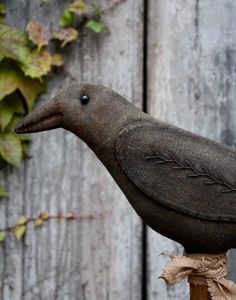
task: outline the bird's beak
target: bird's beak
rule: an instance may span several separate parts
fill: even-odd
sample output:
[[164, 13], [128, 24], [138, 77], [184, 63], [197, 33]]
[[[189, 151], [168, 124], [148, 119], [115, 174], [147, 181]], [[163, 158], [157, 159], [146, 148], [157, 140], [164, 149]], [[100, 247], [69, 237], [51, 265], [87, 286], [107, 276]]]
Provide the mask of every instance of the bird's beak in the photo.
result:
[[57, 100], [53, 100], [48, 103], [44, 104], [37, 108], [25, 117], [23, 119], [16, 127], [15, 130], [16, 133], [27, 133], [38, 132], [57, 128], [62, 126], [62, 115], [56, 101]]

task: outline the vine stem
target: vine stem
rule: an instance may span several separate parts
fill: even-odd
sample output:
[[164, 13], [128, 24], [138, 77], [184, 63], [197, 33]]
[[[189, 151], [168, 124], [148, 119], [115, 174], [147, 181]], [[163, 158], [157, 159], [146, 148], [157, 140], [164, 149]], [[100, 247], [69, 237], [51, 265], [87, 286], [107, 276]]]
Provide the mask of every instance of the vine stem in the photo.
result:
[[[101, 212], [82, 216], [76, 216], [74, 213], [70, 212], [69, 213], [65, 215], [61, 212], [60, 212], [56, 215], [49, 215], [47, 211], [42, 213], [35, 217], [26, 217], [25, 215], [25, 219], [24, 223], [20, 224], [13, 225], [5, 228], [0, 228], [0, 232], [7, 232], [7, 231], [11, 232], [15, 230], [17, 226], [26, 225], [29, 223], [37, 221], [39, 219], [43, 220], [41, 221], [46, 221], [54, 219], [57, 220], [73, 220], [78, 222], [87, 221], [92, 221], [106, 216], [111, 214], [111, 211], [107, 211], [109, 210]], [[46, 213], [48, 215], [45, 217], [42, 215]]]
[[111, 1], [113, 2], [105, 8], [103, 9], [102, 10], [103, 13], [107, 13], [109, 11], [113, 9], [117, 6], [121, 4], [121, 3], [127, 1], [125, 0], [113, 0], [115, 1]]

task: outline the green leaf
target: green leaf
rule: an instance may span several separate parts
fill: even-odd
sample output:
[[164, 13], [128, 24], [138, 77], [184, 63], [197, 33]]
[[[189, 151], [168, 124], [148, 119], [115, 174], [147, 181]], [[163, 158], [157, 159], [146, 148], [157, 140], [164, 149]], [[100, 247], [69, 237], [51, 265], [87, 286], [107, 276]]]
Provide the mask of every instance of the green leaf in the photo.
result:
[[5, 129], [12, 119], [14, 114], [17, 113], [21, 114], [25, 113], [21, 99], [19, 97], [18, 98], [16, 93], [14, 93], [4, 98], [0, 103], [0, 128], [2, 131], [5, 130]]
[[[7, 126], [6, 125], [5, 131], [7, 131], [16, 132], [14, 131], [17, 124], [19, 124], [22, 119], [22, 116], [15, 114]], [[17, 135], [19, 138], [23, 135]]]
[[68, 27], [73, 26], [75, 19], [75, 14], [68, 9], [66, 9], [64, 13], [59, 22], [60, 25], [64, 27]]
[[22, 94], [15, 92], [17, 93], [13, 93], [5, 97], [4, 98], [0, 103], [0, 105], [3, 104], [6, 106], [8, 106], [14, 113], [21, 114], [25, 114], [25, 110], [23, 106], [21, 95]]
[[28, 220], [29, 219], [25, 216], [23, 215], [19, 217], [17, 225], [23, 225], [27, 224]]
[[[4, 197], [8, 196], [8, 194], [4, 187], [0, 185], [0, 197]], [[1, 235], [1, 230], [0, 233]], [[1, 242], [1, 237], [0, 240]]]
[[0, 57], [4, 56], [5, 58], [9, 58], [14, 60], [18, 62], [18, 64], [25, 74], [25, 75], [29, 76], [33, 78], [37, 78], [41, 79], [42, 76], [47, 74], [51, 69], [52, 58], [49, 52], [45, 48], [38, 52], [38, 49], [33, 49], [29, 46], [30, 42], [26, 34], [14, 28], [4, 25], [0, 24]]
[[[31, 137], [30, 134], [21, 134], [19, 137], [19, 139], [23, 142], [27, 142], [31, 141]], [[22, 147], [24, 148], [23, 146], [25, 146], [25, 148], [26, 149], [22, 149], [23, 151], [27, 150], [27, 144], [23, 143], [25, 144], [22, 144]], [[16, 126], [18, 124], [17, 122]], [[27, 154], [26, 152], [25, 154]]]
[[64, 60], [62, 55], [58, 53], [56, 53], [52, 55], [52, 65], [59, 67], [63, 65], [64, 64]]
[[5, 13], [6, 13], [4, 4], [0, 3], [0, 23], [4, 24], [2, 23], [4, 23], [4, 19]]
[[41, 218], [37, 218], [34, 223], [35, 228], [39, 227], [43, 225], [43, 220]]
[[22, 149], [21, 142], [17, 135], [13, 133], [9, 132], [0, 132], [0, 154], [4, 160], [11, 164], [16, 165], [14, 166], [19, 166], [22, 156]]
[[4, 4], [0, 3], [0, 14], [5, 14], [6, 12]]
[[28, 52], [27, 46], [29, 45], [29, 41], [26, 34], [14, 28], [12, 28], [8, 26], [0, 24], [0, 53], [5, 57], [13, 59], [20, 62], [22, 61], [21, 56], [25, 56]]
[[0, 101], [0, 129], [3, 131], [10, 122], [14, 114], [14, 113], [11, 108], [11, 107], [8, 106], [7, 103], [6, 103], [2, 101], [1, 103]]
[[[28, 151], [28, 144], [26, 142], [22, 142], [22, 156], [23, 158], [27, 157]], [[22, 141], [22, 138], [21, 139]]]
[[25, 99], [29, 110], [31, 110], [37, 96], [46, 90], [45, 83], [41, 83], [39, 80], [30, 78], [25, 76], [21, 70], [12, 63], [5, 61], [0, 62], [0, 101], [6, 96], [13, 93], [17, 88]]
[[67, 29], [62, 29], [54, 33], [53, 36], [54, 38], [59, 40], [63, 42], [61, 46], [62, 47], [66, 46], [69, 43], [77, 39], [79, 34], [77, 30], [73, 28], [65, 28]]
[[[30, 134], [21, 134], [16, 136], [24, 143], [20, 144], [22, 145], [22, 150], [23, 156], [27, 154], [27, 142], [31, 141]], [[14, 133], [15, 132], [15, 128], [18, 123], [20, 123], [20, 122], [22, 118], [18, 115], [14, 115], [12, 119], [5, 129], [5, 131], [9, 131]]]
[[40, 52], [36, 49], [32, 50], [29, 50], [27, 55], [23, 59], [23, 64], [20, 65], [21, 70], [22, 69], [26, 76], [29, 76], [33, 78], [38, 78], [42, 81], [41, 77], [49, 73], [51, 69], [52, 63], [52, 57], [50, 53], [45, 49], [42, 49]]
[[103, 12], [100, 6], [96, 3], [92, 3], [92, 7], [96, 15], [101, 18], [104, 13]]
[[68, 9], [69, 11], [78, 15], [80, 15], [86, 12], [87, 10], [87, 4], [83, 1], [79, 0], [75, 0], [74, 2], [70, 4]]
[[37, 45], [39, 50], [44, 46], [48, 45], [49, 42], [47, 30], [46, 29], [40, 22], [33, 20], [28, 23], [26, 28], [28, 32], [29, 36], [29, 39], [36, 45]]
[[5, 240], [6, 236], [6, 232], [4, 231], [0, 231], [0, 242], [3, 242]]
[[104, 31], [106, 27], [105, 28], [105, 24], [101, 21], [91, 20], [86, 23], [86, 27], [97, 33], [100, 33]]
[[15, 231], [15, 235], [18, 240], [21, 240], [23, 237], [26, 231], [26, 226], [24, 225], [20, 225], [16, 227]]

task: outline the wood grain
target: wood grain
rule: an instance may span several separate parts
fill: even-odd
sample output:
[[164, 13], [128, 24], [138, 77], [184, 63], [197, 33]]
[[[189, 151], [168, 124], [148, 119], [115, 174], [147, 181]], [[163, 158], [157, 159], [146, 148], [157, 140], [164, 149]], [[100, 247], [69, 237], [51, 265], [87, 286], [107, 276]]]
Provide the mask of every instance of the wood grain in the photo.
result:
[[[220, 1], [209, 0], [205, 1], [170, 0], [161, 1], [150, 0], [148, 10], [148, 91], [147, 100], [148, 112], [158, 118], [188, 130], [227, 144], [235, 147], [236, 130], [235, 121], [236, 103], [235, 99], [236, 93], [235, 79], [236, 75], [236, 33], [234, 29], [236, 25], [236, 3], [230, 0]], [[187, 282], [183, 283], [178, 286], [170, 288], [157, 280], [157, 276], [161, 274], [160, 261], [163, 267], [165, 262], [157, 255], [167, 249], [172, 255], [181, 251], [179, 245], [165, 238], [155, 234], [150, 230], [148, 234], [148, 253], [149, 257], [148, 266], [148, 299], [158, 300], [173, 299], [187, 299]], [[236, 257], [235, 252], [230, 251], [229, 262], [230, 276], [235, 279], [236, 270], [235, 265]]]
[[[186, 281], [174, 286], [168, 286], [158, 278], [169, 258], [158, 255], [167, 250], [172, 254], [180, 254], [183, 250], [180, 245], [148, 229], [147, 241], [147, 282], [142, 283], [143, 270], [142, 261], [142, 224], [108, 173], [90, 150], [80, 141], [71, 134], [62, 130], [33, 135], [30, 150], [30, 157], [19, 170], [11, 168], [0, 174], [0, 178], [4, 179], [11, 194], [11, 198], [0, 202], [0, 227], [14, 225], [20, 215], [34, 215], [47, 209], [52, 213], [73, 211], [79, 215], [86, 215], [109, 210], [111, 214], [93, 221], [49, 223], [36, 231], [30, 225], [24, 242], [17, 242], [12, 235], [8, 235], [6, 242], [0, 248], [0, 299], [6, 300], [99, 299], [124, 300], [142, 300], [141, 287], [147, 285], [147, 300], [188, 299], [189, 289]], [[150, 114], [160, 119], [232, 146], [236, 146], [236, 121], [235, 117], [236, 105], [236, 30], [236, 3], [232, 0], [217, 1], [183, 0], [148, 0], [147, 68], [147, 107]], [[143, 80], [143, 0], [127, 0], [112, 11], [107, 18], [112, 33], [99, 36], [93, 35], [80, 40], [74, 45], [63, 50], [66, 58], [65, 67], [51, 78], [49, 85], [50, 98], [64, 87], [77, 81], [86, 81], [103, 84], [114, 88], [138, 106], [142, 107]], [[49, 27], [51, 32], [56, 29], [60, 16], [70, 1], [50, 0], [47, 5], [41, 6], [40, 1], [18, 0], [4, 0], [8, 9], [7, 19], [10, 24], [24, 30], [28, 20], [37, 19]], [[234, 268], [236, 260], [235, 252], [230, 251], [229, 260], [230, 277], [236, 281], [236, 272]], [[112, 1], [100, 0], [104, 7]], [[44, 95], [40, 100], [45, 102], [49, 95]]]
[[205, 300], [211, 300], [211, 298], [207, 288], [207, 286], [203, 286], [190, 284], [190, 299], [193, 300], [200, 300], [198, 299]]
[[[17, 242], [10, 234], [0, 250], [0, 300], [16, 300], [89, 299], [136, 300], [141, 299], [141, 235], [142, 227], [141, 222], [106, 170], [87, 146], [70, 133], [60, 130], [32, 135], [30, 157], [19, 170], [9, 168], [6, 172], [5, 179], [11, 195], [10, 201], [0, 201], [1, 227], [16, 223], [20, 215], [32, 216], [47, 209], [52, 213], [72, 211], [79, 215], [87, 215], [110, 210], [110, 215], [92, 221], [74, 222], [49, 222], [36, 232], [30, 225], [24, 242]], [[106, 18], [112, 33], [99, 36], [93, 34], [81, 39], [73, 46], [69, 46], [63, 50], [65, 57], [65, 67], [50, 80], [48, 95], [43, 96], [41, 102], [56, 94], [61, 89], [77, 81], [84, 81], [102, 84], [117, 90], [141, 108], [142, 94], [142, 15], [143, 5], [141, 0], [128, 0], [117, 6]], [[23, 29], [29, 20], [36, 19], [49, 26], [50, 30], [55, 30], [60, 16], [69, 1], [59, 1], [53, 0], [41, 7], [40, 1], [10, 0], [5, 2], [8, 12], [7, 18], [9, 23]], [[112, 2], [104, 0], [100, 2], [104, 7]]]

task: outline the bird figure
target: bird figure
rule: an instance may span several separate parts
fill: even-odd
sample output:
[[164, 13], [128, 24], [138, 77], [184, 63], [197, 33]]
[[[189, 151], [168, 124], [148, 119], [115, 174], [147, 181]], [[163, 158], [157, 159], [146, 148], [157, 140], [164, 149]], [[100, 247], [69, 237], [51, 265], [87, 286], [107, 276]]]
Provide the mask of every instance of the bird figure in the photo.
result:
[[120, 95], [106, 87], [84, 83], [80, 83], [71, 86], [63, 91], [48, 103], [42, 105], [27, 115], [15, 129], [17, 133], [29, 133], [43, 131], [61, 127], [72, 132], [80, 138], [91, 148], [107, 169], [121, 189], [134, 209], [147, 225], [161, 234], [182, 244], [187, 253], [221, 253], [236, 246], [236, 151], [229, 147], [157, 120], [135, 107]]

